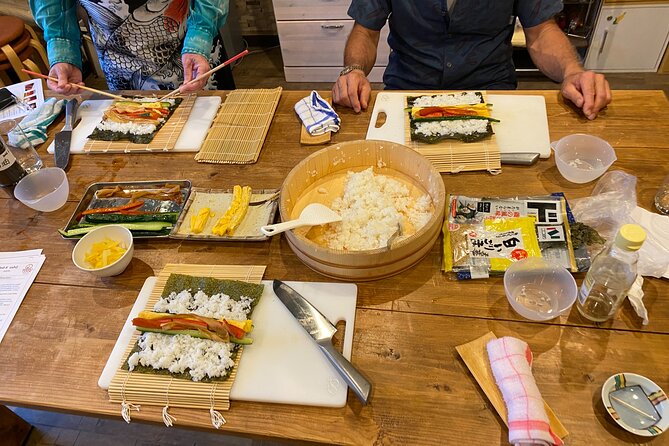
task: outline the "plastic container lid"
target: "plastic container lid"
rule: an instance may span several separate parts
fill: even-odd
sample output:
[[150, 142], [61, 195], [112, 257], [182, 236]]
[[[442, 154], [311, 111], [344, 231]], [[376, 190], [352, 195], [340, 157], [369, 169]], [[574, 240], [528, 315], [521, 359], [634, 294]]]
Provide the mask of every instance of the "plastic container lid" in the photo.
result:
[[625, 224], [619, 229], [614, 242], [617, 247], [631, 251], [636, 251], [640, 249], [646, 238], [646, 232], [640, 225], [634, 224]]

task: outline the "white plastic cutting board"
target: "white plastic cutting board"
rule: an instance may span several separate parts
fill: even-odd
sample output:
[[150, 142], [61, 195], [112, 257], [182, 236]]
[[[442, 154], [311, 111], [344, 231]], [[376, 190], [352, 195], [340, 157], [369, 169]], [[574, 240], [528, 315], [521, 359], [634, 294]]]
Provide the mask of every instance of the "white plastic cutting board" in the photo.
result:
[[[191, 113], [180, 134], [174, 149], [169, 151], [186, 152], [198, 152], [215, 117], [221, 102], [221, 97], [217, 96], [196, 97]], [[80, 120], [72, 132], [70, 153], [84, 153], [84, 146], [88, 137], [102, 118], [104, 112], [114, 100], [86, 100], [80, 105], [77, 115]], [[54, 144], [53, 141], [47, 149], [48, 153], [54, 153]], [[134, 153], [156, 153], [160, 151], [147, 151]], [[103, 152], [89, 152], [94, 154]]]
[[[504, 95], [486, 94], [487, 102], [492, 104], [492, 116], [501, 121], [493, 125], [496, 139], [501, 153], [519, 153], [526, 152], [539, 153], [541, 158], [548, 158], [550, 154], [550, 142], [545, 100], [544, 96], [530, 95]], [[405, 96], [410, 95], [423, 95], [427, 92], [380, 92], [377, 96], [367, 134], [366, 139], [385, 140], [405, 144]], [[379, 112], [384, 112], [386, 116], [386, 121], [380, 128], [375, 128]]]
[[[239, 366], [236, 379], [231, 390], [231, 400], [236, 400], [334, 407], [342, 407], [346, 404], [347, 388], [346, 384], [312, 340], [273, 292], [271, 281], [262, 281], [265, 285], [264, 292], [253, 314], [254, 329], [250, 335], [254, 340], [253, 344], [245, 348]], [[334, 324], [342, 320], [346, 322], [343, 344], [343, 355], [349, 360], [351, 355], [357, 296], [357, 285], [351, 284], [304, 282], [286, 282], [315, 306]], [[146, 281], [131, 311], [98, 382], [100, 387], [107, 389], [122, 360], [125, 351], [134, 331], [131, 321], [143, 309], [156, 282], [156, 277], [150, 277]]]

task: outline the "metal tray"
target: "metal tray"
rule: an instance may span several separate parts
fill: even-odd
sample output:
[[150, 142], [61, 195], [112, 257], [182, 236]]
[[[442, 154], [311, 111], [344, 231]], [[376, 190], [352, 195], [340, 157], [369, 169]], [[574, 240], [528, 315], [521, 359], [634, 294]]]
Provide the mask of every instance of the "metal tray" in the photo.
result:
[[[220, 236], [209, 233], [193, 234], [188, 232], [185, 228], [189, 223], [189, 210], [195, 205], [208, 206], [210, 200], [205, 200], [203, 195], [199, 195], [204, 199], [198, 199], [198, 194], [218, 195], [227, 196], [231, 201], [232, 189], [215, 189], [193, 188], [185, 206], [177, 222], [174, 226], [169, 236], [175, 239], [209, 241], [263, 241], [269, 238], [261, 233], [259, 227], [273, 222], [278, 206], [278, 189], [268, 189], [252, 190], [251, 203], [267, 200], [263, 203], [255, 206], [250, 206], [246, 216], [236, 231], [241, 231], [241, 233], [228, 236]], [[209, 220], [205, 229], [206, 233], [225, 212], [227, 201], [212, 209], [215, 215]]]
[[[65, 227], [66, 231], [77, 225], [77, 215], [89, 208], [93, 208], [123, 205], [131, 200], [127, 198], [114, 197], [108, 198], [96, 198], [96, 192], [101, 189], [120, 186], [128, 190], [153, 189], [164, 187], [167, 184], [180, 186], [182, 198], [181, 203], [169, 202], [162, 200], [147, 199], [141, 209], [144, 210], [161, 210], [167, 212], [180, 212], [179, 219], [189, 196], [192, 187], [191, 180], [162, 180], [156, 181], [116, 182], [106, 182], [94, 183], [89, 186], [84, 194]], [[168, 238], [170, 234], [160, 234], [158, 235], [134, 235], [133, 238]], [[77, 239], [83, 237], [83, 235], [70, 237], [66, 237], [61, 234], [61, 237], [65, 239]]]

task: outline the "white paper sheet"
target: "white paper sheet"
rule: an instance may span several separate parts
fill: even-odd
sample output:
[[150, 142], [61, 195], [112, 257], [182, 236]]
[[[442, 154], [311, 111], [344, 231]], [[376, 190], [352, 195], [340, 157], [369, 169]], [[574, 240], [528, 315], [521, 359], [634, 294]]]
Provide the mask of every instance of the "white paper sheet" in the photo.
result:
[[1, 342], [13, 319], [23, 299], [34, 280], [45, 260], [45, 256], [41, 254], [42, 249], [27, 251], [0, 253], [0, 342]]
[[44, 94], [41, 80], [36, 79], [11, 85], [6, 87], [17, 99], [20, 103], [0, 111], [0, 121], [8, 119], [23, 117], [33, 110], [41, 106], [44, 102]]

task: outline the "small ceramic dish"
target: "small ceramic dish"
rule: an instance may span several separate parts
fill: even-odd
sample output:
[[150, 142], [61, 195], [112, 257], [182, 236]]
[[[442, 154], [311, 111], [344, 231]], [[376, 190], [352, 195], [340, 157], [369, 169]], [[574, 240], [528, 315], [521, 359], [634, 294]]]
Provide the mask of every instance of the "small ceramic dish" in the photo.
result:
[[646, 377], [632, 373], [619, 373], [608, 378], [602, 387], [601, 395], [604, 405], [614, 421], [626, 430], [637, 435], [649, 437], [660, 435], [669, 428], [669, 402], [665, 393], [659, 386]]
[[[105, 225], [92, 230], [81, 238], [75, 246], [72, 252], [72, 261], [80, 270], [89, 272], [100, 277], [108, 277], [121, 274], [131, 262], [134, 252], [133, 236], [130, 230], [120, 225]], [[108, 239], [119, 242], [126, 250], [121, 257], [112, 263], [100, 268], [93, 268], [86, 260], [87, 253], [90, 252], [94, 244], [105, 240]]]

